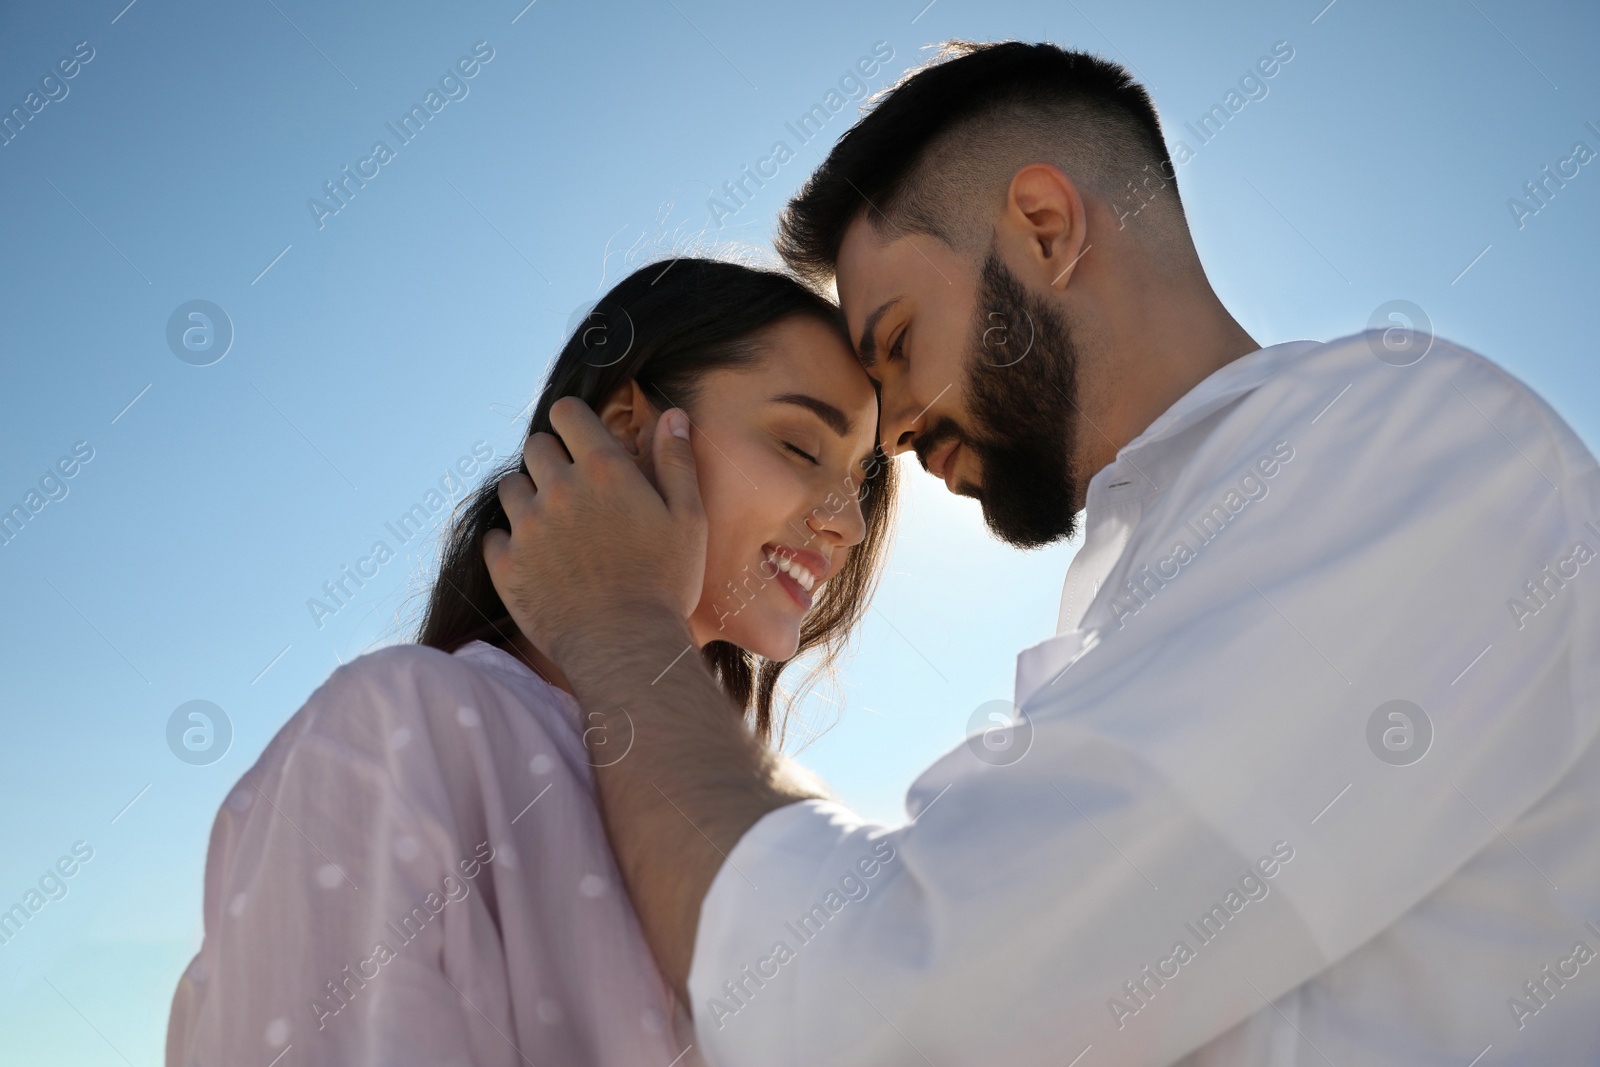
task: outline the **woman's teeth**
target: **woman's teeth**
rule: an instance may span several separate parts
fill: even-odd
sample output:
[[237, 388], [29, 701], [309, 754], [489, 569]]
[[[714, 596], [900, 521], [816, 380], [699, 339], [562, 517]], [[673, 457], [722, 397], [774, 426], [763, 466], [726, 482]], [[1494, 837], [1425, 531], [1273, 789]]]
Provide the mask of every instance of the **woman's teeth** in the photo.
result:
[[777, 569], [791, 577], [809, 593], [813, 590], [817, 580], [814, 574], [804, 566], [787, 557], [768, 552], [766, 557]]

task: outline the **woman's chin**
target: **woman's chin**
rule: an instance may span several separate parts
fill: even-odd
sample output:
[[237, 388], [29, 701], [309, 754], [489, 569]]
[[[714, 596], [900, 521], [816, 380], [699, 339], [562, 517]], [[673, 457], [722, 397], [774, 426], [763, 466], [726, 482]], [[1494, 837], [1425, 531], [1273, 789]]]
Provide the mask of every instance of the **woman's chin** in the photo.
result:
[[780, 662], [789, 660], [796, 654], [799, 642], [799, 633], [797, 627], [785, 633], [782, 639], [773, 642], [765, 648], [752, 648], [751, 651], [767, 660]]
[[727, 638], [740, 647], [764, 659], [774, 661], [784, 661], [793, 657], [798, 647], [798, 627], [776, 624], [751, 632], [735, 634]]
[[773, 619], [755, 625], [743, 624], [746, 620], [728, 619], [722, 629], [710, 633], [701, 644], [716, 640], [729, 642], [766, 660], [785, 661], [795, 656], [799, 643], [799, 625], [797, 621]]

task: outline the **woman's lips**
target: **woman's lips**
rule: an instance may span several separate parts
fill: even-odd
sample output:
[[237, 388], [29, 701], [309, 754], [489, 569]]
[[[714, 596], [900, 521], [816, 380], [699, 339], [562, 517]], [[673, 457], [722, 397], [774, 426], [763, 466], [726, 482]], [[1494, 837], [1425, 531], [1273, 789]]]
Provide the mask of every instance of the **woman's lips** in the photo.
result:
[[815, 589], [828, 577], [829, 561], [819, 553], [786, 545], [769, 543], [763, 547], [764, 559], [775, 571], [774, 577], [802, 609], [809, 609], [813, 603]]
[[803, 586], [788, 574], [780, 572], [777, 576], [778, 582], [803, 610], [809, 610], [812, 604], [812, 595], [805, 590]]

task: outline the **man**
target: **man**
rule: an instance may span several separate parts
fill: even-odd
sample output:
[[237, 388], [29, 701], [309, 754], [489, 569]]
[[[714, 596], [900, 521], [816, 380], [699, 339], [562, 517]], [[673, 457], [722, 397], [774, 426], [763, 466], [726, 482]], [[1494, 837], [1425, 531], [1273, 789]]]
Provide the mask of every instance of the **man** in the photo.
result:
[[529, 472], [501, 485], [513, 531], [485, 542], [492, 571], [514, 617], [615, 730], [632, 730], [631, 754], [598, 774], [609, 828], [647, 934], [668, 976], [689, 993], [705, 1057], [715, 1064], [1427, 1064], [1592, 1062], [1600, 1030], [1600, 468], [1558, 416], [1518, 381], [1463, 348], [1404, 330], [1260, 348], [1214, 296], [1191, 241], [1156, 115], [1145, 91], [1114, 63], [1040, 44], [958, 45], [899, 85], [839, 143], [782, 217], [779, 249], [794, 268], [820, 281], [834, 277], [859, 357], [881, 387], [884, 449], [914, 454], [953, 491], [977, 498], [993, 532], [1024, 548], [1084, 532], [1066, 580], [1057, 635], [1018, 655], [1014, 726], [951, 751], [916, 781], [902, 828], [873, 826], [805, 784], [738, 727], [689, 645], [682, 620], [698, 586], [701, 522], [681, 412], [660, 419], [657, 496], [578, 403], [553, 416], [571, 460], [547, 438], [529, 440]]

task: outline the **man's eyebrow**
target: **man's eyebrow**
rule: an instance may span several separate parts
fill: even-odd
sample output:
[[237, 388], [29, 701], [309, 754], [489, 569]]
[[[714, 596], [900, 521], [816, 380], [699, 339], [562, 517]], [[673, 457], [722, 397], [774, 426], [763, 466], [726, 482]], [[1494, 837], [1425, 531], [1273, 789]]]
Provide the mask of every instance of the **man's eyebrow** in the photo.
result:
[[773, 402], [792, 404], [805, 408], [813, 412], [841, 437], [849, 437], [853, 428], [852, 421], [845, 413], [835, 406], [818, 398], [803, 393], [785, 393], [771, 398]]
[[877, 358], [877, 343], [875, 335], [876, 327], [884, 315], [899, 301], [900, 297], [894, 297], [882, 304], [866, 318], [858, 346], [859, 360], [864, 367], [870, 368], [875, 365]]

